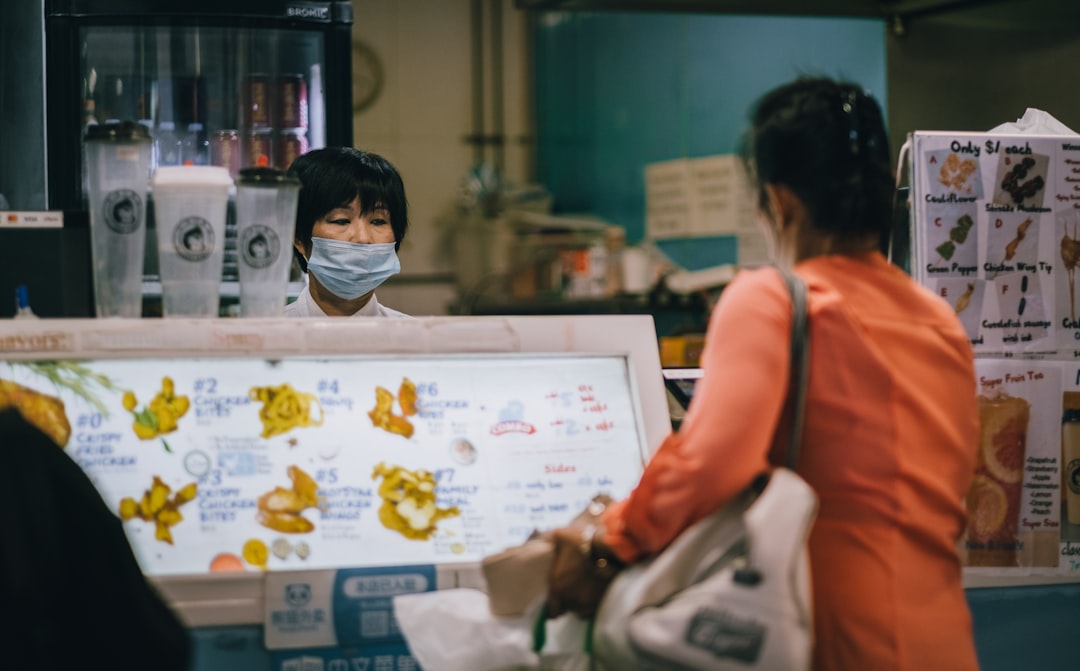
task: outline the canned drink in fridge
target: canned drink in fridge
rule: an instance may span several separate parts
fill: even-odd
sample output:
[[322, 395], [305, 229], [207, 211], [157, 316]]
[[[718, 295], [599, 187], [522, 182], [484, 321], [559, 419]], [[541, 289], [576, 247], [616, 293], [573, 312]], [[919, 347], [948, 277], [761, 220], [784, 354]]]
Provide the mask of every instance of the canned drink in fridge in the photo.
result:
[[272, 133], [267, 129], [265, 130], [251, 130], [246, 133], [244, 145], [243, 164], [248, 167], [272, 167]]
[[210, 156], [212, 165], [227, 168], [231, 177], [235, 180], [242, 165], [241, 146], [240, 136], [237, 130], [225, 129], [214, 132], [210, 142]]
[[306, 133], [300, 130], [281, 131], [278, 140], [278, 150], [276, 154], [278, 161], [278, 167], [286, 171], [295, 159], [308, 151], [308, 144]]
[[252, 74], [245, 78], [243, 88], [243, 125], [248, 128], [267, 128], [271, 126], [270, 109], [270, 92], [268, 76], [262, 74]]
[[300, 128], [305, 130], [308, 126], [308, 111], [307, 88], [303, 74], [284, 74], [279, 77], [277, 89], [278, 112], [277, 123], [278, 127], [286, 129]]

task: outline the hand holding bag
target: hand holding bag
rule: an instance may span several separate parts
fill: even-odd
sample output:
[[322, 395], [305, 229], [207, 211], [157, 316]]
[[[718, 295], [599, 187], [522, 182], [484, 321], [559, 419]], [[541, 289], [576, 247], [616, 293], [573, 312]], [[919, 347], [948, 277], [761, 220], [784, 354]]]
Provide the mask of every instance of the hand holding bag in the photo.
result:
[[784, 273], [793, 302], [791, 377], [784, 415], [789, 433], [785, 467], [761, 478], [729, 504], [684, 531], [674, 542], [652, 561], [628, 568], [615, 579], [600, 606], [594, 630], [593, 651], [596, 667], [610, 671], [634, 669], [757, 670], [794, 670], [810, 668], [813, 637], [809, 558], [805, 543], [818, 508], [815, 493], [794, 471], [801, 433], [805, 389], [808, 372], [808, 339], [806, 287], [796, 276]]
[[[528, 608], [547, 591], [549, 575], [554, 557], [555, 549], [550, 533], [534, 532], [524, 543], [484, 557], [481, 564], [492, 614], [502, 617], [519, 617], [525, 614]], [[588, 506], [574, 518], [570, 525], [596, 523], [604, 509], [612, 500], [606, 494], [599, 494], [593, 498]]]

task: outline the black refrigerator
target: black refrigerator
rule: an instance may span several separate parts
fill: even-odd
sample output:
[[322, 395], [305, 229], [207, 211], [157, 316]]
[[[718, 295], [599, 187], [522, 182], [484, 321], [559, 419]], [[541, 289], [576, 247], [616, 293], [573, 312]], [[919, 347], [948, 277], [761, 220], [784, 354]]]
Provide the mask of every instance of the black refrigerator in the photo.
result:
[[[63, 211], [62, 228], [0, 226], [0, 249], [6, 250], [0, 272], [0, 292], [8, 291], [14, 283], [31, 284], [31, 303], [42, 316], [91, 314], [83, 136], [87, 125], [125, 119], [146, 125], [153, 138], [154, 166], [190, 163], [223, 165], [233, 171], [252, 164], [285, 168], [299, 153], [322, 146], [352, 145], [351, 32], [353, 13], [350, 1], [226, 0], [23, 0], [6, 6], [0, 26], [0, 211]], [[0, 293], [0, 317], [14, 310]], [[227, 250], [225, 280], [232, 273]]]

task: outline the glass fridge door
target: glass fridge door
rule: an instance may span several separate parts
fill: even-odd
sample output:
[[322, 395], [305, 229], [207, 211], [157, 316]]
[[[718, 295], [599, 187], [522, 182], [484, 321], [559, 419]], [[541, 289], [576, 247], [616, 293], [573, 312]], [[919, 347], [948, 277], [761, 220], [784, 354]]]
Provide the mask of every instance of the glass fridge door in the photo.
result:
[[326, 122], [322, 70], [325, 36], [321, 30], [197, 26], [85, 25], [79, 33], [83, 126], [114, 120], [132, 120], [146, 125], [153, 136], [154, 155], [151, 167], [189, 164], [226, 166], [234, 177], [242, 166], [288, 167], [294, 158], [311, 148], [326, 146]]

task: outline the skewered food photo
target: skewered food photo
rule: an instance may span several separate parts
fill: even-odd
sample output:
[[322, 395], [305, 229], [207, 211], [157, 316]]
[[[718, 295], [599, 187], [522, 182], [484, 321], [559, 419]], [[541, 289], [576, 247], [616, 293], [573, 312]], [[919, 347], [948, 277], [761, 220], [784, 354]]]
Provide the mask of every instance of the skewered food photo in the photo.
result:
[[926, 238], [927, 250], [927, 261], [930, 267], [937, 270], [936, 275], [961, 276], [974, 276], [978, 268], [979, 229], [977, 209], [972, 204], [951, 205], [935, 207], [931, 213], [933, 218]]
[[1021, 155], [1004, 153], [1000, 155], [994, 193], [994, 202], [1000, 205], [1035, 208], [1043, 207], [1049, 160], [1046, 155], [1038, 154]]

